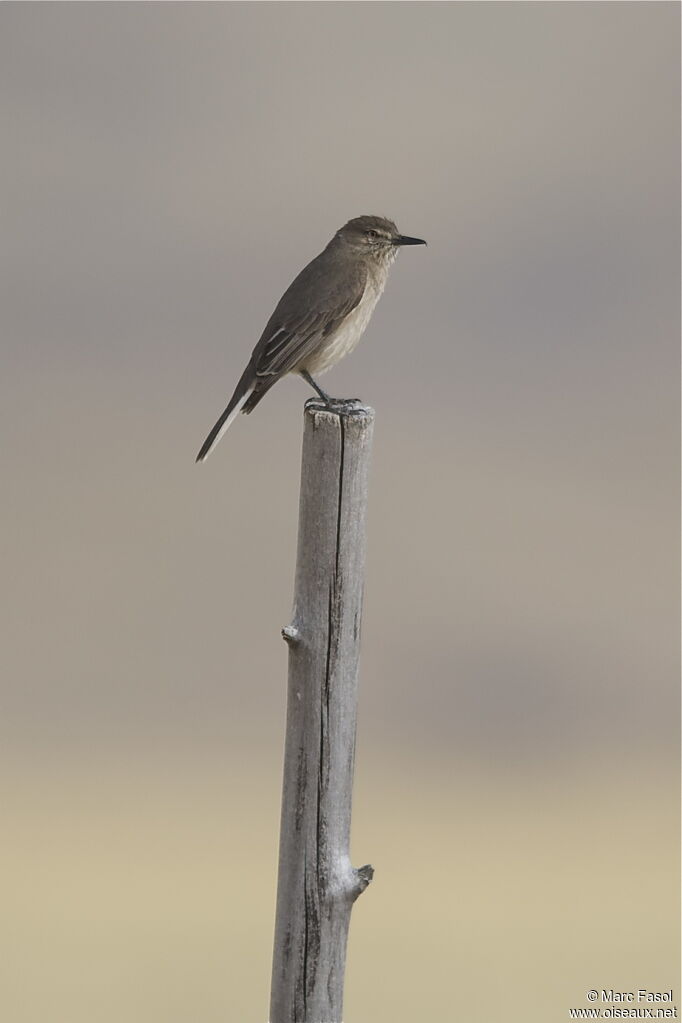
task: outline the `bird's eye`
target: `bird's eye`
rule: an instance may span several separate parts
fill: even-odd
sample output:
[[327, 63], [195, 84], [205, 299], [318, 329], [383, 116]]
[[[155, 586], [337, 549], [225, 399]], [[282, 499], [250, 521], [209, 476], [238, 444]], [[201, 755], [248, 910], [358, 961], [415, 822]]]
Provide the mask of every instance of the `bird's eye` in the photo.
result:
[[378, 237], [378, 233], [377, 231], [373, 229], [369, 229], [367, 232], [367, 236], [370, 238], [374, 239]]

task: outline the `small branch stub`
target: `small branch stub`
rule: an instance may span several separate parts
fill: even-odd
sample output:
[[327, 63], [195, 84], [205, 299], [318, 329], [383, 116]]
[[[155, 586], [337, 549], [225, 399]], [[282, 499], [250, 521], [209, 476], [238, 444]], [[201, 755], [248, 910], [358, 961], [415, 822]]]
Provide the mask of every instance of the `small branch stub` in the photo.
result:
[[349, 851], [357, 702], [359, 640], [364, 574], [367, 489], [374, 411], [356, 400], [328, 405], [313, 398], [305, 406], [294, 623], [281, 631], [289, 647], [289, 677], [277, 903], [270, 1015], [270, 1023], [341, 1023], [347, 937], [353, 903], [371, 881], [374, 872], [369, 864], [356, 870], [351, 865]]
[[355, 897], [361, 894], [366, 889], [373, 879], [374, 873], [374, 868], [368, 864], [357, 869], [357, 889]]
[[281, 632], [283, 638], [288, 644], [293, 645], [297, 644], [300, 640], [300, 634], [297, 628], [291, 624], [282, 628]]

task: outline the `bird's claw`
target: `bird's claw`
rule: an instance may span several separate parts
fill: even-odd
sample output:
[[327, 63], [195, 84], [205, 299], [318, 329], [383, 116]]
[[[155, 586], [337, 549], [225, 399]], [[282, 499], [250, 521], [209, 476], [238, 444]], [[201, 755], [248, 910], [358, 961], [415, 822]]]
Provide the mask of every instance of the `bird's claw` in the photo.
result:
[[331, 407], [339, 407], [343, 408], [353, 406], [358, 404], [362, 404], [362, 399], [358, 398], [330, 398], [327, 404]]

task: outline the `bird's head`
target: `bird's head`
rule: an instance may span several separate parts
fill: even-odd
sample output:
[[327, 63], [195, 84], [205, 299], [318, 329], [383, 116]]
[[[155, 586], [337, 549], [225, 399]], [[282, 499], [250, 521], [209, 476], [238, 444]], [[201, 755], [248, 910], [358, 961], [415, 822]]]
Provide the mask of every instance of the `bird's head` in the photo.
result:
[[337, 233], [337, 237], [344, 243], [360, 253], [370, 254], [380, 258], [394, 259], [400, 246], [407, 245], [427, 244], [422, 239], [401, 235], [393, 221], [383, 217], [371, 215], [363, 215], [347, 222]]

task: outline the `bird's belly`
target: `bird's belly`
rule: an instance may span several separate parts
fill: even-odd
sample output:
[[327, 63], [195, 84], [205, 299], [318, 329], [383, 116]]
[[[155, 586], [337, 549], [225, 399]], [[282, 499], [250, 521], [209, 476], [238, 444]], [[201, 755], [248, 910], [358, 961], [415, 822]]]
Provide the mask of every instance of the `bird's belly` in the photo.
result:
[[315, 351], [310, 354], [303, 365], [296, 368], [305, 370], [314, 375], [320, 375], [332, 367], [355, 348], [363, 335], [381, 292], [368, 289], [359, 304], [346, 318], [340, 327], [329, 337], [324, 340]]

